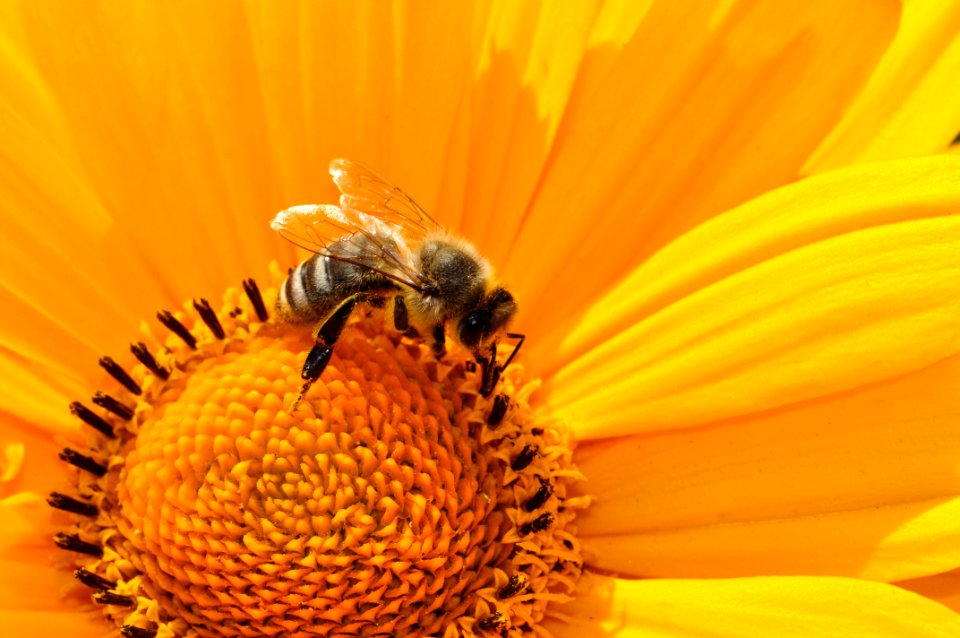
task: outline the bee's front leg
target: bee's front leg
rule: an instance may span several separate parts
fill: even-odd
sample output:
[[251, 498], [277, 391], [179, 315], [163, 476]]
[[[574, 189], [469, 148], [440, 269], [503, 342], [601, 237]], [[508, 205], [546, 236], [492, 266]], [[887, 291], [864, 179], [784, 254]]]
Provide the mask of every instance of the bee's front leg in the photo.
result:
[[334, 345], [339, 338], [355, 306], [360, 299], [360, 295], [354, 295], [346, 300], [331, 313], [319, 327], [315, 336], [316, 342], [308, 354], [301, 372], [304, 383], [292, 406], [292, 410], [296, 410], [304, 396], [312, 385], [320, 376], [332, 357]]
[[490, 353], [489, 357], [476, 357], [481, 366], [481, 385], [479, 391], [482, 397], [487, 397], [491, 394], [499, 379], [503, 368], [498, 365], [496, 360], [497, 352], [497, 342], [492, 342], [490, 349]]
[[441, 359], [446, 354], [445, 341], [445, 322], [440, 322], [433, 328], [432, 335], [433, 339], [432, 346], [433, 353], [437, 359]]

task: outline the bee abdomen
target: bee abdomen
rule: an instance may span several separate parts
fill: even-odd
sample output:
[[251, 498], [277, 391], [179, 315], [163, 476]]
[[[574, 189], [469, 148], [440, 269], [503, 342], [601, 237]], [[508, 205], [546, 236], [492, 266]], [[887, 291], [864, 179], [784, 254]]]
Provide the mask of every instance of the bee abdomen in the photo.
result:
[[338, 301], [330, 275], [330, 258], [317, 254], [300, 263], [287, 277], [280, 289], [277, 301], [277, 310], [280, 317], [287, 321], [296, 322], [314, 322], [324, 318]]

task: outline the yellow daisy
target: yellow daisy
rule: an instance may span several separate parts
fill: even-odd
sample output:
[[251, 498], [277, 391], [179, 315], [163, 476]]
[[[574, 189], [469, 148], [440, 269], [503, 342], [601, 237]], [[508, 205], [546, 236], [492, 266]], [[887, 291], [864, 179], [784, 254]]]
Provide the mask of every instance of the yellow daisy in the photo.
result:
[[[956, 635], [960, 559], [958, 381], [960, 374], [960, 157], [943, 152], [960, 129], [960, 6], [934, 1], [884, 2], [680, 2], [484, 3], [13, 3], [0, 4], [2, 299], [0, 622], [7, 632], [47, 636], [411, 636]], [[473, 241], [520, 303], [514, 327], [528, 335], [524, 350], [488, 398], [460, 349], [437, 362], [428, 345], [397, 334], [376, 308], [349, 325], [321, 379], [293, 411], [310, 333], [277, 321], [272, 306], [286, 269], [304, 258], [267, 227], [274, 212], [294, 205], [338, 201], [325, 167], [335, 156], [362, 160], [397, 182], [444, 225]]]

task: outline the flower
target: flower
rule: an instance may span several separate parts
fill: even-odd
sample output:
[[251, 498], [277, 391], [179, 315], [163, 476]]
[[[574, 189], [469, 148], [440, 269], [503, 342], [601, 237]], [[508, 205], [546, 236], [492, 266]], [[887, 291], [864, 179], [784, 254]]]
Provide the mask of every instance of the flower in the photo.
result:
[[4, 495], [2, 524], [3, 626], [42, 635], [102, 635], [109, 626], [81, 614], [56, 594], [69, 577], [46, 563], [52, 551], [48, 513], [31, 499], [61, 485], [60, 443], [80, 426], [64, 407], [97, 387], [96, 357], [125, 350], [141, 318], [196, 297], [214, 298], [248, 275], [266, 282], [271, 259], [294, 265], [297, 257], [265, 227], [273, 212], [296, 203], [335, 201], [322, 169], [331, 157], [355, 157], [379, 168], [491, 259], [522, 304], [517, 322], [529, 336], [522, 363], [543, 377], [542, 410], [567, 422], [580, 441], [575, 456], [594, 504], [575, 520], [587, 567], [572, 603], [553, 605], [542, 627], [558, 637], [603, 631], [630, 634], [955, 635], [955, 570], [960, 564], [957, 482], [958, 225], [958, 158], [923, 155], [943, 150], [957, 131], [955, 7], [911, 1], [899, 26], [894, 2], [691, 2], [456, 7], [341, 4], [148, 5], [9, 3], [2, 6], [3, 237]]

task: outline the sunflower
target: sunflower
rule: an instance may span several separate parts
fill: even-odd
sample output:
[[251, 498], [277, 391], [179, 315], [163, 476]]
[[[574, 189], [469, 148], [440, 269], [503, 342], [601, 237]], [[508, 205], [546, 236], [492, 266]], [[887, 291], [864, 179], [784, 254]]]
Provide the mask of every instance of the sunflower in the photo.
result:
[[[125, 636], [492, 635], [958, 635], [960, 401], [960, 157], [945, 152], [960, 123], [960, 6], [942, 2], [827, 1], [532, 3], [55, 3], [0, 4], [3, 238], [2, 389], [2, 627], [37, 636]], [[397, 334], [377, 307], [355, 317], [339, 341], [329, 368], [293, 410], [310, 333], [275, 320], [272, 307], [286, 270], [305, 257], [268, 230], [271, 215], [294, 204], [337, 202], [324, 169], [333, 157], [355, 158], [391, 177], [446, 226], [473, 241], [520, 302], [514, 325], [528, 336], [522, 353], [487, 397], [468, 358], [455, 348], [438, 360], [423, 342]]]

